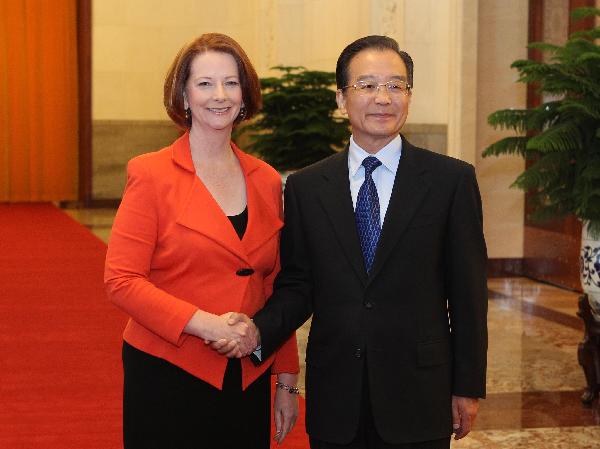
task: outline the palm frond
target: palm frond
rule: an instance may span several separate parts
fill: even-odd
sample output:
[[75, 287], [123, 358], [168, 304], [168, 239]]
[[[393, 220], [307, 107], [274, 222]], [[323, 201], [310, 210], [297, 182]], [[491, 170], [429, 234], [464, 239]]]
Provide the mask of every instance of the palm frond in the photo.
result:
[[[580, 176], [584, 179], [588, 181], [600, 181], [600, 159], [595, 159], [597, 160], [588, 161], [585, 166], [581, 172]], [[596, 192], [596, 190], [600, 191], [600, 186], [596, 189], [593, 189], [592, 192]]]
[[581, 7], [574, 9], [571, 13], [571, 18], [574, 20], [579, 20], [592, 16], [600, 16], [600, 8], [590, 7]]
[[594, 61], [595, 62], [600, 62], [600, 52], [586, 52], [578, 56], [576, 62], [580, 64], [586, 62]]
[[596, 219], [598, 220], [590, 220], [589, 222], [588, 231], [591, 237], [595, 239], [600, 239], [600, 219]]
[[496, 156], [504, 154], [515, 154], [523, 156], [525, 155], [527, 142], [529, 138], [527, 137], [506, 137], [489, 146], [482, 152], [483, 157]]
[[550, 194], [557, 179], [562, 183], [568, 182], [568, 174], [564, 171], [565, 164], [568, 164], [568, 156], [563, 153], [551, 153], [539, 158], [522, 173], [517, 178], [513, 184], [513, 186], [525, 191], [534, 190], [543, 192], [543, 195], [547, 196]]
[[557, 152], [562, 152], [575, 149], [581, 147], [582, 143], [581, 132], [574, 122], [567, 122], [561, 123], [549, 128], [537, 135], [529, 139], [526, 146], [527, 150], [535, 150], [542, 153]]
[[510, 109], [498, 110], [488, 116], [488, 123], [495, 128], [506, 129], [512, 129], [518, 132], [522, 132], [527, 130], [527, 118], [531, 115], [532, 111], [525, 109], [514, 109]]
[[560, 114], [579, 115], [593, 119], [600, 120], [600, 102], [587, 98], [565, 98], [557, 109]]
[[577, 38], [588, 39], [592, 41], [596, 39], [600, 38], [600, 29], [596, 28], [595, 29], [589, 30], [578, 31], [571, 33], [570, 38]]
[[546, 52], [550, 53], [554, 53], [555, 52], [561, 48], [560, 46], [548, 43], [540, 42], [532, 42], [527, 45], [527, 48], [532, 49], [537, 49]]

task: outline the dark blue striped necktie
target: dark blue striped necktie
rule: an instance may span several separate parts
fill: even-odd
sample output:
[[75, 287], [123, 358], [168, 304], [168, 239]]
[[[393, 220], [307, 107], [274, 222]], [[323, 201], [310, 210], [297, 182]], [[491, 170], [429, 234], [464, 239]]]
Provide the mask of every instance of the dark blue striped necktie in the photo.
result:
[[374, 260], [377, 246], [381, 231], [380, 220], [380, 209], [378, 196], [376, 187], [372, 177], [373, 171], [382, 164], [377, 158], [370, 156], [363, 160], [362, 164], [365, 169], [365, 179], [359, 190], [355, 210], [355, 218], [364, 260], [366, 271], [370, 273]]

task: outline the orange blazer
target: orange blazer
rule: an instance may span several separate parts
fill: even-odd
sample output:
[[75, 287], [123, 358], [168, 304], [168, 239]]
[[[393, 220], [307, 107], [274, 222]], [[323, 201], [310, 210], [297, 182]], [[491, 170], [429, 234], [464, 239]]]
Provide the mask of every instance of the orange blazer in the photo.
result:
[[[159, 151], [136, 157], [129, 162], [127, 183], [122, 201], [115, 219], [108, 247], [105, 271], [105, 283], [109, 298], [131, 317], [122, 336], [131, 345], [150, 354], [165, 359], [221, 390], [227, 359], [206, 346], [201, 339], [182, 331], [197, 309], [220, 315], [229, 311], [239, 311], [251, 316], [261, 309], [272, 292], [273, 280], [279, 269], [278, 253], [282, 211], [281, 178], [272, 167], [232, 146], [245, 176], [248, 210], [248, 226], [241, 241], [229, 220], [196, 174], [190, 153], [189, 138], [187, 132], [171, 145]], [[271, 365], [274, 373], [286, 372], [295, 373], [299, 370], [296, 338], [293, 334], [267, 362], [257, 367], [247, 358], [242, 359], [242, 382], [244, 389]]]

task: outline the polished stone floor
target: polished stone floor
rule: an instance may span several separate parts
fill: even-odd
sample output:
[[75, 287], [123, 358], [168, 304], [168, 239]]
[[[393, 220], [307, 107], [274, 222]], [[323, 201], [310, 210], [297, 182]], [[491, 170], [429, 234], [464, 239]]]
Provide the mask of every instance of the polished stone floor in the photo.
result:
[[[488, 398], [481, 403], [480, 413], [473, 432], [466, 439], [453, 443], [452, 448], [519, 449], [559, 449], [600, 448], [600, 408], [597, 401], [591, 408], [582, 407], [579, 398], [585, 381], [577, 360], [577, 346], [582, 337], [583, 325], [576, 315], [578, 294], [522, 278], [495, 278], [488, 281], [490, 294], [489, 309]], [[107, 242], [115, 211], [110, 209], [88, 210], [66, 210], [67, 213], [85, 225], [101, 239]], [[302, 365], [309, 323], [297, 332]]]

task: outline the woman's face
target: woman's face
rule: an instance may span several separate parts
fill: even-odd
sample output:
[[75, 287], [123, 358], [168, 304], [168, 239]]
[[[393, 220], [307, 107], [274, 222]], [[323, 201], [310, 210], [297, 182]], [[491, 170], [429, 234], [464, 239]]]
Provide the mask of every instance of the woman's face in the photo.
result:
[[196, 55], [190, 66], [190, 74], [185, 86], [184, 97], [184, 106], [191, 109], [192, 129], [219, 130], [227, 130], [231, 131], [234, 121], [238, 115], [242, 105], [242, 93], [237, 64], [232, 55], [223, 52], [209, 51]]

